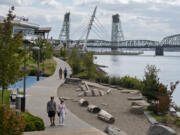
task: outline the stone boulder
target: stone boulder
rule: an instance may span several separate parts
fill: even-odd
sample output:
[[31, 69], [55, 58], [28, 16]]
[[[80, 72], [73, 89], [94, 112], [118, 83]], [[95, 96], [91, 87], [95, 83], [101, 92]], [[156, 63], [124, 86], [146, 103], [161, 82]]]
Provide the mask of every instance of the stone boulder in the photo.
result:
[[130, 111], [135, 114], [144, 114], [144, 107], [142, 106], [138, 106], [134, 105], [133, 107], [132, 105]]
[[134, 94], [138, 94], [140, 92], [137, 90], [121, 90], [121, 93], [127, 93], [128, 94], [129, 93]]
[[126, 135], [128, 134], [118, 128], [114, 126], [110, 126], [110, 125], [106, 127], [105, 132], [109, 135]]
[[79, 86], [82, 92], [83, 91], [87, 91], [87, 90], [85, 86], [86, 85], [81, 85]]
[[176, 117], [179, 118], [180, 118], [180, 112], [176, 112]]
[[98, 113], [97, 117], [102, 120], [108, 123], [114, 123], [115, 122], [115, 118], [109, 113], [104, 110], [102, 110]]
[[95, 105], [91, 105], [93, 104], [89, 105], [88, 104], [88, 109], [86, 109], [90, 112], [95, 113], [99, 113], [101, 109]]
[[90, 104], [89, 103], [88, 101], [84, 99], [80, 99], [79, 102], [80, 105], [84, 107], [86, 107]]
[[91, 90], [92, 96], [99, 96], [99, 91], [97, 89], [93, 89]]
[[177, 135], [175, 131], [169, 127], [163, 125], [157, 124], [155, 124], [151, 126], [148, 130], [147, 135]]
[[140, 100], [138, 101], [132, 101], [131, 105], [134, 106], [135, 105], [136, 106], [140, 106], [147, 107], [151, 104], [148, 103], [144, 100]]

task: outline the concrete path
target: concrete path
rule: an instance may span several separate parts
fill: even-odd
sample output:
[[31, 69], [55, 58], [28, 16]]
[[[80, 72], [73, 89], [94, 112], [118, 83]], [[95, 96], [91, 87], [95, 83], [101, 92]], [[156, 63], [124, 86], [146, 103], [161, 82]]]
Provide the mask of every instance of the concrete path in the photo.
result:
[[27, 89], [26, 108], [29, 112], [36, 116], [38, 116], [42, 118], [44, 122], [46, 127], [46, 131], [23, 133], [26, 135], [50, 135], [48, 134], [54, 135], [59, 134], [62, 132], [63, 135], [75, 135], [75, 134], [79, 135], [83, 134], [84, 135], [103, 135], [104, 133], [99, 130], [98, 130], [85, 122], [81, 120], [73, 114], [67, 109], [67, 113], [64, 127], [58, 125], [58, 118], [56, 114], [56, 120], [55, 122], [56, 126], [52, 128], [50, 128], [50, 122], [48, 116], [46, 112], [46, 105], [48, 101], [49, 101], [51, 96], [54, 96], [57, 104], [59, 103], [59, 100], [57, 96], [57, 90], [60, 85], [64, 83], [64, 79], [59, 79], [58, 71], [60, 67], [63, 69], [66, 67], [68, 71], [69, 74], [71, 74], [71, 69], [67, 63], [59, 59], [55, 58], [53, 59], [55, 59], [57, 63], [57, 67], [55, 72], [52, 76], [47, 78], [44, 80], [37, 83], [31, 87]]

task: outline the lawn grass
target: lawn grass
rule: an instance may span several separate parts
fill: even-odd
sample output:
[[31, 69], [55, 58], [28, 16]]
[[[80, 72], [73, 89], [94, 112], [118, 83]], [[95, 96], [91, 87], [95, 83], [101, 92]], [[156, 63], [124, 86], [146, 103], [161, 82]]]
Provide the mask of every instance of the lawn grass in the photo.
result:
[[175, 119], [170, 116], [166, 115], [160, 115], [152, 114], [152, 117], [156, 119], [158, 122], [163, 123], [172, 123], [174, 120]]
[[[45, 62], [40, 63], [40, 71], [48, 75], [49, 76], [53, 75], [54, 71], [55, 73], [56, 65], [56, 61], [53, 59], [48, 59], [44, 61]], [[28, 70], [30, 75], [35, 75], [36, 75], [37, 69], [37, 63], [34, 62], [36, 61], [31, 60], [30, 62], [29, 60], [28, 66]], [[33, 71], [33, 74], [32, 73]]]
[[[4, 97], [4, 104], [10, 105], [9, 104], [9, 102], [11, 91], [7, 90], [5, 90]], [[2, 98], [2, 90], [0, 90], [0, 105], [2, 102], [1, 103]]]
[[44, 67], [44, 73], [50, 76], [51, 74], [52, 76], [56, 69], [56, 61], [53, 59], [48, 59], [43, 62], [45, 63], [41, 63], [40, 68], [42, 71]]

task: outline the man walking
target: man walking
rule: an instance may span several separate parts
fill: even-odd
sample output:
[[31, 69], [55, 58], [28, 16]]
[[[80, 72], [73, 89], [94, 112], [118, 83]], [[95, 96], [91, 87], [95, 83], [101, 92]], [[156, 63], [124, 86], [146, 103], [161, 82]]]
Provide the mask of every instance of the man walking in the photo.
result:
[[64, 72], [64, 79], [66, 79], [67, 75], [67, 69], [65, 67]]
[[47, 103], [47, 110], [48, 116], [50, 119], [51, 125], [49, 126], [55, 126], [55, 122], [53, 121], [55, 121], [56, 107], [56, 102], [54, 101], [54, 97], [51, 97], [50, 101]]

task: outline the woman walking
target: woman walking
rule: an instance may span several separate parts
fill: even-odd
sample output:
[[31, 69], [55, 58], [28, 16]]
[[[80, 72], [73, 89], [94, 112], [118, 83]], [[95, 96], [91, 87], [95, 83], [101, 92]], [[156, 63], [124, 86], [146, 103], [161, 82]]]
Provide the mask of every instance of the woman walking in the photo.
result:
[[62, 79], [62, 70], [60, 66], [59, 71], [59, 78]]
[[58, 104], [58, 109], [57, 107], [58, 111], [59, 121], [60, 125], [64, 126], [64, 123], [66, 111], [66, 107], [63, 100], [60, 100], [60, 104]]

